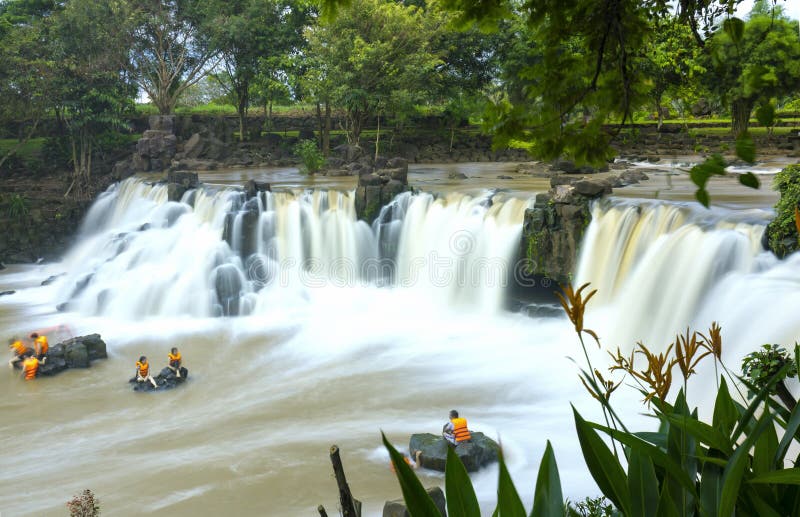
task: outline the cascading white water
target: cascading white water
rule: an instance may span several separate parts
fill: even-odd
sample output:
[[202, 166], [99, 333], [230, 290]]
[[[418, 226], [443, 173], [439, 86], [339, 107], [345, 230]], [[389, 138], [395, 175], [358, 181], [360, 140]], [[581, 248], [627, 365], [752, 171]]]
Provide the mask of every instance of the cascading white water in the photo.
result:
[[[761, 249], [761, 240], [769, 213], [765, 211], [742, 211], [734, 213], [717, 209], [711, 211], [673, 203], [640, 202], [636, 204], [619, 202], [609, 207], [597, 203], [593, 209], [593, 217], [582, 247], [575, 285], [591, 282], [591, 288], [599, 290], [590, 307], [594, 323], [610, 343], [619, 344], [626, 348], [641, 340], [657, 348], [691, 325], [703, 331], [709, 322], [696, 318], [699, 313], [715, 304], [712, 292], [727, 276], [752, 274], [774, 265], [775, 259]], [[716, 314], [716, 320], [723, 318], [725, 314]]]
[[308, 289], [329, 286], [344, 288], [366, 285], [382, 285], [418, 289], [441, 302], [479, 307], [487, 311], [501, 310], [510, 272], [516, 257], [526, 201], [489, 194], [476, 198], [454, 194], [439, 199], [429, 194], [404, 194], [383, 210], [373, 228], [356, 219], [353, 195], [334, 191], [264, 192], [247, 201], [239, 190], [189, 191], [180, 203], [167, 201], [167, 187], [128, 179], [102, 196], [87, 216], [79, 243], [65, 261], [70, 272], [59, 295], [69, 308], [84, 313], [120, 317], [237, 315], [268, 312], [275, 301], [275, 289], [303, 297]]

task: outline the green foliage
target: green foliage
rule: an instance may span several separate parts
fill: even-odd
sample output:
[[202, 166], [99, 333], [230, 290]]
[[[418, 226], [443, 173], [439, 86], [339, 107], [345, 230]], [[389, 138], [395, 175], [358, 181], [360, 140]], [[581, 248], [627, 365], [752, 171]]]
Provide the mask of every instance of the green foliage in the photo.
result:
[[303, 174], [313, 174], [319, 171], [325, 162], [325, 158], [314, 140], [301, 140], [293, 149], [295, 155], [297, 155], [301, 160], [301, 165], [300, 169]]
[[800, 165], [791, 165], [776, 174], [772, 187], [780, 193], [780, 198], [775, 206], [776, 217], [769, 223], [766, 230], [769, 249], [781, 258], [800, 249], [800, 239], [795, 214], [796, 207], [800, 207]]
[[[744, 357], [742, 361], [742, 373], [750, 382], [760, 389], [766, 386], [770, 381], [775, 382], [783, 381], [786, 378], [791, 378], [796, 377], [798, 372], [795, 358], [791, 357], [784, 347], [776, 344], [764, 344], [759, 351], [752, 352]], [[780, 373], [780, 377], [775, 377]]]
[[608, 502], [606, 498], [601, 496], [601, 497], [592, 498], [588, 497], [583, 502], [573, 503], [568, 501], [567, 506], [567, 517], [612, 517], [616, 515], [614, 507]]
[[14, 193], [16, 194], [7, 195], [0, 198], [0, 204], [4, 205], [4, 210], [5, 214], [8, 218], [21, 221], [25, 219], [29, 213], [30, 201], [24, 196]]

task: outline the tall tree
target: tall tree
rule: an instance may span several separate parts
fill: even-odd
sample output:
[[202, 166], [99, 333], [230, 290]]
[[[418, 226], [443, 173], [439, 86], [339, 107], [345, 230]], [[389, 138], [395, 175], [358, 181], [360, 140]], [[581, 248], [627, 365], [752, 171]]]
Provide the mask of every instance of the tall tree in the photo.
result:
[[92, 159], [97, 136], [104, 131], [124, 125], [123, 113], [132, 107], [136, 90], [126, 71], [129, 53], [128, 40], [120, 36], [125, 33], [117, 29], [125, 24], [126, 13], [119, 2], [96, 2], [92, 0], [72, 0], [53, 17], [53, 31], [49, 51], [58, 69], [54, 76], [53, 93], [54, 108], [67, 129], [73, 166], [72, 180], [66, 194], [78, 198], [88, 198], [91, 194]]
[[718, 31], [709, 41], [709, 67], [712, 73], [707, 76], [709, 86], [731, 108], [732, 130], [737, 137], [747, 132], [750, 116], [757, 102], [800, 91], [800, 41], [797, 24], [783, 15], [781, 9], [767, 8], [765, 3], [756, 3], [756, 9], [746, 22], [735, 19], [727, 20], [722, 31]]
[[195, 0], [129, 0], [127, 4], [130, 9], [132, 50], [131, 55], [131, 69], [141, 89], [145, 91], [161, 114], [171, 114], [184, 91], [199, 81], [214, 69], [219, 62], [218, 51], [208, 43], [208, 32], [202, 28], [209, 22], [209, 13], [217, 6], [215, 2]]
[[348, 121], [348, 133], [352, 142], [358, 144], [364, 124], [372, 116], [380, 116], [393, 106], [399, 98], [421, 98], [427, 93], [428, 79], [440, 60], [431, 50], [430, 43], [432, 28], [419, 8], [390, 1], [376, 0], [353, 0], [349, 5], [339, 10], [333, 19], [327, 18], [307, 31], [310, 47], [309, 52], [325, 64], [324, 81], [332, 87], [331, 95], [335, 103], [346, 110]]
[[210, 40], [221, 53], [231, 92], [235, 98], [240, 125], [240, 140], [244, 140], [247, 134], [246, 119], [253, 84], [260, 78], [275, 78], [290, 62], [289, 57], [300, 49], [304, 42], [302, 32], [309, 19], [309, 6], [295, 0], [230, 0], [219, 5], [216, 14], [211, 16], [213, 21], [206, 26], [210, 29]]

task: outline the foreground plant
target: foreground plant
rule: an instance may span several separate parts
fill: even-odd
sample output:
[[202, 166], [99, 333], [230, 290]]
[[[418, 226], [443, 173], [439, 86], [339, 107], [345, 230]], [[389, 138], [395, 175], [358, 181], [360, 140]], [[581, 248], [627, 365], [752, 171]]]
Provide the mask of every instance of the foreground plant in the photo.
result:
[[[745, 377], [734, 378], [722, 361], [722, 339], [720, 326], [713, 323], [707, 335], [687, 330], [661, 353], [654, 353], [641, 343], [626, 357], [619, 349], [612, 356], [611, 373], [622, 373], [634, 382], [648, 409], [659, 424], [658, 431], [630, 432], [611, 405], [610, 396], [623, 381], [607, 379], [588, 362], [579, 377], [591, 395], [601, 403], [609, 426], [585, 420], [573, 406], [575, 425], [586, 466], [600, 489], [616, 510], [598, 504], [594, 515], [620, 514], [633, 517], [758, 515], [776, 517], [800, 514], [800, 457], [794, 455], [800, 445], [800, 405], [785, 408], [771, 397], [785, 378], [797, 374], [797, 362], [781, 352], [782, 360], [775, 360], [776, 350], [769, 346], [745, 363]], [[725, 376], [719, 376], [711, 423], [702, 421], [687, 399], [687, 382], [700, 362], [709, 357], [721, 366], [733, 383], [741, 382], [749, 388], [749, 397], [732, 398]], [[565, 506], [555, 455], [548, 441], [539, 471], [531, 516], [583, 515]], [[445, 479], [449, 515], [481, 515], [471, 482], [456, 454], [449, 450]], [[414, 473], [384, 437], [384, 442], [395, 464], [406, 504], [411, 516], [436, 516], [440, 515]], [[501, 455], [500, 460], [496, 517], [525, 516], [524, 508]], [[581, 294], [588, 284], [574, 291], [568, 285], [561, 300], [583, 347], [583, 319], [586, 303], [593, 293], [583, 299]], [[684, 382], [673, 402], [667, 402], [676, 365]], [[620, 456], [608, 446], [607, 439], [624, 453]], [[644, 368], [636, 364], [639, 357], [646, 359]]]
[[100, 515], [100, 511], [99, 500], [95, 498], [95, 496], [91, 490], [87, 489], [75, 496], [68, 502], [66, 504], [71, 517], [96, 517]]

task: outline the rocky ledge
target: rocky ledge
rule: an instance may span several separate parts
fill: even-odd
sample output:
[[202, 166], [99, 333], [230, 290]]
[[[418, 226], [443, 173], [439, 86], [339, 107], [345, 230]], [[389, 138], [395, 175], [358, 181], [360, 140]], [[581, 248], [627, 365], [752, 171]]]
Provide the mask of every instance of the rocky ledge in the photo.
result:
[[520, 256], [525, 260], [525, 273], [539, 280], [547, 279], [548, 285], [553, 282], [565, 284], [571, 281], [571, 275], [576, 269], [579, 247], [585, 231], [591, 220], [590, 202], [605, 195], [611, 194], [613, 189], [636, 183], [649, 178], [645, 173], [635, 170], [628, 170], [620, 174], [610, 174], [594, 177], [578, 176], [566, 174], [554, 174], [550, 180], [551, 187], [549, 192], [537, 194], [534, 206], [525, 212], [521, 242]]
[[180, 367], [180, 377], [177, 376], [175, 372], [168, 367], [164, 367], [159, 374], [154, 377], [158, 388], [154, 387], [150, 381], [137, 382], [135, 377], [128, 380], [133, 386], [133, 390], [141, 392], [161, 391], [171, 389], [185, 382], [188, 377], [188, 370], [184, 367]]
[[[455, 451], [468, 472], [474, 472], [491, 463], [498, 461], [500, 449], [499, 445], [492, 439], [479, 432], [471, 432], [472, 439], [466, 443], [462, 443], [455, 447]], [[421, 451], [420, 458], [420, 467], [445, 472], [448, 444], [442, 436], [428, 433], [414, 434], [410, 437], [409, 450], [413, 452], [417, 450]]]

